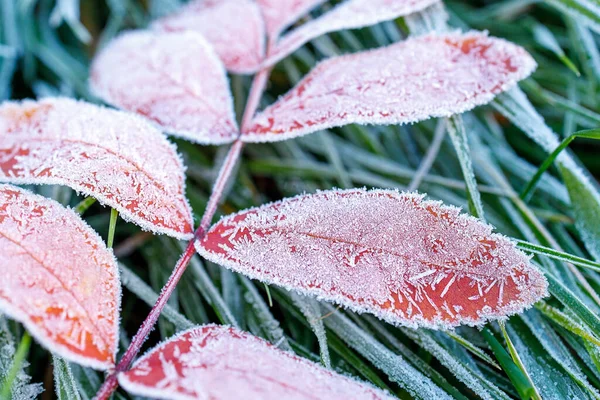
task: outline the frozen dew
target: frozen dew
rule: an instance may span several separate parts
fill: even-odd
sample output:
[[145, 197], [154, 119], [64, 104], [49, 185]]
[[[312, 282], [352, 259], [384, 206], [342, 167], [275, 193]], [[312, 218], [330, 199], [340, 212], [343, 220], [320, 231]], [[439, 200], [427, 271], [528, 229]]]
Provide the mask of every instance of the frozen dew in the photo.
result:
[[267, 33], [271, 39], [275, 42], [279, 36], [281, 32], [306, 14], [312, 9], [325, 2], [325, 0], [256, 0], [259, 6], [264, 19]]
[[338, 303], [358, 312], [370, 312], [390, 323], [414, 327], [449, 328], [462, 324], [477, 325], [520, 312], [546, 295], [547, 284], [544, 277], [506, 237], [493, 233], [490, 226], [438, 202], [424, 200], [422, 195], [386, 190], [372, 190], [353, 189], [346, 191], [328, 191], [297, 197], [228, 216], [212, 227], [204, 239], [196, 243], [197, 251], [208, 259], [249, 277]]
[[66, 98], [49, 98], [39, 101], [5, 102], [0, 107], [0, 181], [21, 184], [52, 184], [65, 185], [95, 198], [119, 211], [122, 217], [139, 225], [145, 229], [179, 238], [190, 238], [193, 232], [191, 211], [185, 198], [184, 167], [173, 145], [153, 126], [137, 116]]
[[3, 273], [0, 282], [0, 311], [23, 323], [29, 332], [42, 344], [54, 353], [72, 361], [99, 369], [107, 369], [114, 366], [117, 347], [120, 300], [120, 287], [117, 266], [112, 252], [107, 249], [100, 237], [73, 212], [56, 202], [9, 185], [0, 185], [0, 265]]
[[129, 372], [119, 374], [119, 384], [130, 393], [143, 396], [174, 399], [191, 399], [234, 400], [240, 399], [285, 400], [349, 399], [364, 400], [393, 399], [384, 392], [333, 372], [314, 363], [278, 349], [264, 340], [228, 326], [204, 325], [184, 332], [159, 345], [136, 362]]
[[195, 32], [159, 33], [148, 31], [132, 31], [121, 35], [100, 52], [94, 61], [91, 70], [90, 83], [93, 92], [108, 103], [120, 108], [142, 115], [170, 134], [201, 144], [222, 144], [231, 142], [237, 137], [238, 131], [233, 109], [233, 102], [225, 70], [214, 51], [202, 36]]
[[179, 12], [156, 21], [153, 26], [156, 30], [172, 32], [193, 31], [202, 34], [214, 48], [227, 70], [235, 73], [248, 74], [256, 72], [263, 61], [265, 50], [265, 28], [260, 9], [253, 0], [194, 0], [182, 7]]
[[509, 88], [530, 74], [535, 69], [535, 63], [531, 56], [521, 47], [479, 32], [471, 32], [466, 34], [454, 33], [441, 35], [433, 34], [410, 39], [384, 48], [330, 59], [320, 64], [286, 95], [258, 115], [247, 131], [243, 132], [243, 140], [247, 142], [279, 141], [332, 127], [355, 123], [386, 124], [411, 123], [433, 117], [448, 116], [466, 111], [492, 100], [495, 95]]
[[347, 0], [315, 20], [310, 21], [293, 30], [282, 38], [270, 53], [266, 64], [271, 65], [287, 56], [309, 41], [327, 33], [349, 29], [357, 29], [411, 14], [422, 10], [441, 0]]

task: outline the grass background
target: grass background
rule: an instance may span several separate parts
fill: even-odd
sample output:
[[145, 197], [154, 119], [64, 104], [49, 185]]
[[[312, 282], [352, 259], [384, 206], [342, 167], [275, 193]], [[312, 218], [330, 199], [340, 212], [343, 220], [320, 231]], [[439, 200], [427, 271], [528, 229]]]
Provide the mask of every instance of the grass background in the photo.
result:
[[[549, 136], [553, 130], [561, 139], [579, 130], [600, 125], [600, 55], [597, 44], [600, 18], [590, 7], [600, 7], [599, 1], [555, 0], [546, 1], [507, 0], [503, 1], [446, 1], [451, 27], [485, 30], [524, 46], [540, 65], [534, 76], [521, 83], [521, 89], [451, 121], [457, 129], [448, 134], [435, 119], [411, 126], [347, 126], [276, 144], [249, 145], [219, 212], [224, 214], [296, 194], [335, 187], [415, 188], [435, 199], [476, 211], [480, 203], [486, 219], [502, 233], [529, 243], [564, 251], [583, 260], [560, 258], [544, 250], [533, 260], [549, 275], [552, 295], [524, 314], [510, 319], [504, 328], [495, 322], [480, 330], [465, 327], [449, 333], [391, 327], [368, 316], [359, 316], [271, 287], [271, 307], [264, 286], [195, 257], [146, 346], [152, 345], [191, 325], [212, 322], [233, 324], [315, 361], [328, 362], [339, 372], [352, 375], [395, 393], [400, 398], [426, 398], [428, 390], [439, 390], [457, 399], [501, 399], [514, 398], [575, 399], [600, 398], [600, 308], [598, 264], [600, 206], [594, 177], [600, 174], [599, 143], [579, 138], [570, 146], [589, 173], [566, 161], [548, 170], [529, 203], [517, 196], [555, 145]], [[152, 19], [177, 9], [179, 0], [0, 0], [0, 100], [62, 95], [95, 101], [87, 90], [88, 67], [93, 53], [121, 30], [146, 26]], [[149, 235], [119, 219], [115, 242], [124, 284], [121, 337], [121, 353], [141, 323], [182, 251], [182, 244], [168, 238]], [[317, 61], [330, 56], [389, 44], [437, 23], [441, 10], [433, 9], [419, 15], [360, 30], [335, 33], [313, 41], [276, 66], [262, 104], [268, 104], [292, 87]], [[11, 383], [13, 398], [32, 398], [43, 388], [42, 398], [91, 398], [104, 376], [54, 357], [33, 342], [27, 358], [29, 363]], [[187, 164], [187, 194], [198, 222], [227, 147], [203, 147], [174, 139]], [[18, 324], [0, 319], [0, 374], [5, 379], [24, 331]], [[95, 203], [83, 217], [106, 238], [109, 221], [109, 210]], [[37, 187], [36, 191], [74, 207], [83, 199], [67, 188]], [[241, 116], [251, 77], [231, 76], [237, 116]], [[468, 142], [470, 151], [456, 151], [457, 144]], [[478, 186], [468, 177], [470, 164]], [[132, 398], [121, 390], [116, 398]]]

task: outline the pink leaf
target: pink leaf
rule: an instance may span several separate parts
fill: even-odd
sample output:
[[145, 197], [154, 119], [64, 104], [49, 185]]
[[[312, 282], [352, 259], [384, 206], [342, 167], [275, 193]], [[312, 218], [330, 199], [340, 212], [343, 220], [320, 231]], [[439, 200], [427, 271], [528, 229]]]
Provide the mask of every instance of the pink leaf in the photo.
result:
[[202, 144], [222, 144], [232, 142], [237, 136], [238, 130], [233, 109], [233, 103], [225, 71], [220, 61], [208, 43], [199, 34], [192, 32], [166, 33], [158, 33], [147, 31], [134, 31], [123, 34], [116, 39], [96, 57], [92, 66], [90, 82], [93, 91], [100, 97], [112, 105], [143, 115], [171, 134]]
[[42, 344], [56, 354], [78, 363], [100, 369], [108, 369], [114, 366], [117, 347], [120, 300], [121, 294], [117, 266], [112, 252], [108, 250], [101, 239], [77, 214], [54, 201], [10, 185], [0, 185], [0, 262], [3, 277], [0, 281], [0, 311], [23, 323], [29, 332]]
[[309, 361], [278, 349], [266, 341], [231, 327], [214, 325], [206, 325], [188, 330], [160, 344], [136, 362], [130, 371], [119, 374], [119, 382], [123, 388], [134, 394], [158, 398], [184, 400], [206, 399], [219, 400], [255, 399], [270, 400], [359, 399], [363, 400], [392, 399], [389, 395], [379, 390], [345, 377]]
[[327, 33], [349, 29], [355, 29], [376, 24], [420, 11], [441, 0], [348, 0], [318, 18], [308, 22], [284, 36], [270, 53], [266, 64], [271, 65], [293, 52], [309, 41]]
[[190, 239], [193, 233], [191, 212], [184, 195], [185, 188], [182, 163], [175, 149], [159, 131], [142, 119], [134, 115], [64, 98], [51, 98], [38, 101], [7, 102], [0, 106], [0, 181], [21, 184], [52, 184], [65, 185], [95, 198], [119, 211], [122, 217], [135, 223], [146, 229], [184, 239]]
[[267, 33], [270, 37], [272, 41], [276, 41], [280, 33], [285, 29], [318, 5], [324, 3], [326, 0], [257, 0], [258, 5], [260, 6], [265, 23]]
[[425, 201], [421, 195], [401, 193], [390, 190], [329, 191], [288, 199], [226, 217], [214, 226], [196, 248], [205, 258], [253, 278], [341, 304], [359, 312], [369, 312], [393, 324], [417, 327], [448, 328], [463, 324], [480, 325], [490, 320], [521, 312], [545, 295], [547, 284], [542, 274], [530, 265], [528, 257], [516, 249], [513, 243], [503, 236], [493, 233], [490, 226], [438, 202]]
[[258, 115], [247, 131], [243, 133], [243, 140], [247, 142], [279, 141], [332, 127], [353, 123], [394, 124], [415, 122], [432, 117], [448, 116], [466, 111], [488, 102], [498, 93], [511, 87], [531, 73], [535, 67], [535, 62], [524, 49], [501, 39], [491, 38], [482, 33], [473, 32], [465, 34], [427, 35], [379, 49], [347, 56], [335, 57], [320, 64], [284, 97]]
[[158, 20], [152, 25], [156, 29], [166, 31], [184, 31], [189, 30], [199, 32], [210, 42], [228, 70], [232, 72], [245, 74], [256, 72], [263, 61], [265, 50], [265, 26], [259, 8], [255, 2], [250, 0], [193, 0], [177, 13]]

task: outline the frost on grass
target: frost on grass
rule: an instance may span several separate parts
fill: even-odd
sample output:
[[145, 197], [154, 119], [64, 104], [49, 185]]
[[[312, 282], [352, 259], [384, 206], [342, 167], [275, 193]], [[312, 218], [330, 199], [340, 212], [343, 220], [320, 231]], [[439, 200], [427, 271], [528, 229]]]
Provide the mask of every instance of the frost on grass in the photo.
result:
[[320, 64], [285, 96], [257, 116], [248, 130], [243, 133], [243, 140], [249, 142], [279, 141], [332, 127], [353, 123], [391, 124], [410, 123], [433, 117], [448, 116], [466, 111], [490, 101], [498, 93], [514, 85], [533, 71], [536, 63], [525, 50], [518, 46], [500, 39], [492, 38], [479, 31], [464, 34], [456, 33], [441, 35], [432, 34], [411, 39], [380, 49], [330, 59]]
[[265, 51], [265, 27], [258, 4], [251, 0], [193, 0], [176, 13], [156, 21], [153, 25], [155, 29], [169, 32], [192, 31], [199, 32], [210, 42], [228, 70], [235, 73], [253, 73], [258, 70], [263, 60]]
[[273, 400], [344, 399], [392, 399], [386, 393], [321, 367], [314, 363], [278, 349], [264, 340], [228, 326], [206, 325], [186, 331], [156, 347], [135, 363], [129, 372], [119, 374], [119, 382], [124, 389], [136, 395], [174, 399], [211, 399], [215, 400], [254, 399]]
[[393, 324], [415, 327], [448, 328], [462, 324], [477, 325], [520, 312], [545, 295], [547, 284], [545, 278], [507, 238], [493, 233], [490, 226], [438, 202], [425, 201], [421, 195], [385, 190], [368, 191], [353, 189], [346, 191], [329, 191], [297, 197], [246, 211], [224, 218], [212, 228], [202, 241], [196, 243], [197, 250], [206, 258], [252, 278], [335, 302], [360, 312], [369, 312]]
[[232, 142], [237, 136], [238, 129], [233, 110], [233, 103], [225, 70], [214, 51], [202, 36], [195, 32], [159, 33], [147, 31], [135, 31], [121, 35], [99, 54], [92, 65], [90, 81], [92, 90], [108, 103], [144, 116], [169, 133], [202, 144], [222, 144]]
[[[6, 319], [0, 316], [0, 388], [5, 385], [10, 370], [13, 365], [16, 352], [16, 345], [15, 340], [9, 329]], [[12, 400], [30, 400], [37, 399], [44, 390], [42, 383], [30, 383], [31, 377], [25, 371], [29, 366], [28, 362], [24, 361], [18, 371], [12, 383], [10, 396]]]
[[95, 198], [119, 211], [123, 217], [146, 229], [180, 238], [189, 238], [193, 234], [191, 212], [184, 195], [184, 168], [174, 148], [159, 131], [142, 119], [133, 115], [65, 98], [48, 98], [40, 101], [7, 102], [0, 106], [0, 181], [13, 183], [66, 185]]
[[99, 369], [113, 368], [117, 347], [120, 300], [120, 287], [117, 266], [112, 252], [107, 249], [99, 236], [72, 211], [65, 208], [56, 202], [9, 185], [0, 185], [0, 262], [3, 277], [0, 281], [0, 311], [23, 323], [29, 332], [41, 343], [53, 352], [67, 359]]
[[265, 23], [266, 31], [272, 41], [275, 42], [279, 36], [281, 32], [306, 14], [312, 9], [325, 2], [325, 0], [256, 0], [259, 6]]
[[347, 0], [322, 16], [306, 23], [286, 34], [281, 39], [270, 53], [266, 64], [271, 65], [287, 56], [309, 41], [327, 33], [349, 29], [355, 29], [372, 25], [414, 13], [424, 9], [429, 6], [438, 2], [440, 0]]

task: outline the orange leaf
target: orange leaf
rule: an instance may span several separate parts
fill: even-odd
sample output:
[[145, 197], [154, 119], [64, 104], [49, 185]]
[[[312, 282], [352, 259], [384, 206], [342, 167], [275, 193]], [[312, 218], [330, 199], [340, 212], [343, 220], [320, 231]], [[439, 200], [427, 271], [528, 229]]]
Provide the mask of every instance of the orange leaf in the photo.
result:
[[271, 400], [311, 400], [318, 399], [392, 400], [391, 396], [382, 391], [335, 373], [307, 360], [280, 350], [263, 340], [231, 327], [214, 325], [205, 325], [184, 332], [159, 345], [136, 362], [129, 372], [119, 373], [119, 382], [124, 389], [136, 395], [168, 399], [187, 400], [203, 399], [220, 400], [252, 399]]
[[500, 39], [491, 38], [480, 32], [471, 32], [466, 34], [435, 34], [414, 38], [380, 49], [330, 59], [320, 64], [286, 95], [255, 117], [253, 124], [243, 133], [242, 139], [247, 142], [279, 141], [328, 128], [354, 123], [373, 124], [389, 124], [410, 123], [434, 117], [448, 116], [467, 111], [492, 100], [495, 95], [513, 86], [532, 72], [536, 64], [527, 52], [520, 47]]
[[0, 105], [0, 181], [21, 184], [52, 184], [65, 185], [93, 197], [118, 210], [122, 216], [146, 229], [184, 239], [192, 238], [192, 222], [191, 212], [184, 195], [184, 169], [175, 149], [159, 131], [142, 119], [133, 115], [65, 98], [50, 98], [38, 101], [7, 102]]
[[391, 323], [415, 327], [450, 328], [461, 324], [480, 325], [491, 319], [502, 318], [522, 311], [545, 295], [547, 284], [542, 274], [529, 263], [529, 258], [515, 248], [514, 244], [505, 237], [491, 232], [493, 228], [472, 217], [459, 213], [459, 209], [424, 200], [421, 195], [401, 193], [390, 190], [366, 190], [353, 189], [346, 191], [326, 191], [285, 200], [228, 216], [212, 227], [208, 233], [196, 246], [199, 253], [209, 260], [256, 279], [335, 302], [360, 312], [369, 312]]
[[173, 15], [157, 20], [152, 27], [158, 30], [171, 32], [194, 31], [203, 35], [213, 47], [227, 69], [235, 73], [247, 74], [256, 72], [263, 60], [265, 51], [265, 29], [260, 10], [255, 2], [251, 0], [192, 0]]
[[327, 33], [349, 29], [355, 29], [373, 25], [420, 11], [441, 0], [347, 0], [330, 11], [325, 13], [319, 18], [309, 21], [285, 35], [281, 39], [270, 53], [265, 65], [271, 65], [287, 56], [309, 41]]
[[51, 351], [77, 363], [99, 369], [108, 369], [114, 366], [117, 347], [120, 300], [121, 294], [117, 266], [112, 252], [108, 250], [99, 236], [72, 211], [65, 208], [56, 202], [10, 185], [0, 185], [0, 264], [2, 268], [2, 278], [0, 282], [0, 310], [23, 324], [36, 339]]
[[92, 89], [100, 98], [115, 106], [144, 116], [168, 133], [201, 144], [222, 144], [231, 142], [239, 135], [233, 109], [233, 103], [225, 70], [211, 47], [202, 36], [195, 32], [159, 33], [148, 31], [134, 31], [120, 35], [96, 57], [92, 66], [90, 81]]

